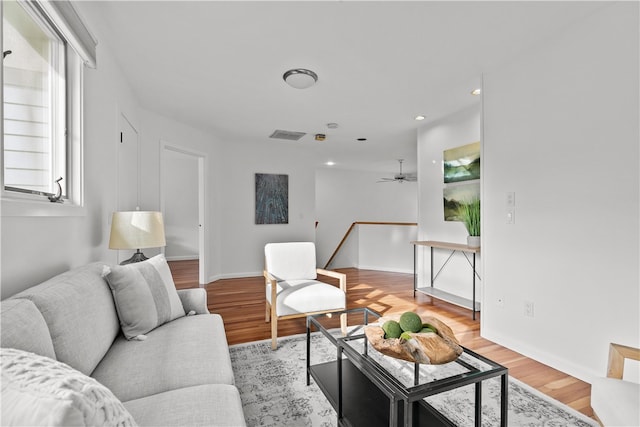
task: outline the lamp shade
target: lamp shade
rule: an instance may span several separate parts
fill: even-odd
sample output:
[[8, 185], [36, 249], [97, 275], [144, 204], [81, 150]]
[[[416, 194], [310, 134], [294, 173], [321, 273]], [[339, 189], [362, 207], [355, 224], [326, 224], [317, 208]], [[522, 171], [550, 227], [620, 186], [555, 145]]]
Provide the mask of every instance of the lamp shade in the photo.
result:
[[161, 212], [147, 211], [125, 211], [123, 212], [114, 212], [112, 218], [111, 230], [109, 244], [109, 249], [140, 249], [166, 246], [163, 219]]

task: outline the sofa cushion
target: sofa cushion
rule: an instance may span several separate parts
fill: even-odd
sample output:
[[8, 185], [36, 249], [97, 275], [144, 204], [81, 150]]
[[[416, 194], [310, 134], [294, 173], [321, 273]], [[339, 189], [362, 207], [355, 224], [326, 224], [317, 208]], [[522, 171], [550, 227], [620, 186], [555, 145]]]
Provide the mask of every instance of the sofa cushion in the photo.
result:
[[215, 314], [182, 317], [153, 330], [147, 334], [147, 339], [143, 341], [127, 340], [121, 335], [115, 341], [112, 347], [91, 375], [113, 391], [118, 398], [125, 401], [184, 387], [206, 384], [234, 384], [234, 378], [222, 318]]
[[131, 339], [147, 333], [153, 329], [165, 323], [186, 315], [175, 287], [169, 267], [163, 255], [158, 255], [145, 261], [121, 266], [114, 266], [105, 271], [105, 277], [113, 293], [114, 298], [122, 330], [126, 338]]
[[42, 315], [33, 302], [26, 299], [9, 299], [1, 302], [0, 305], [0, 346], [19, 349], [55, 359], [56, 358], [48, 327]]
[[2, 396], [1, 425], [58, 426], [128, 426], [135, 425], [134, 419], [112, 392], [95, 380], [64, 364], [47, 357], [15, 349], [0, 349], [0, 358], [2, 370]]
[[102, 277], [103, 263], [93, 263], [63, 273], [15, 295], [12, 299], [22, 298], [31, 300], [41, 313], [48, 326], [55, 353], [57, 359], [86, 374], [90, 374], [110, 347], [119, 331], [119, 324], [110, 289]]
[[640, 411], [638, 406], [640, 401], [640, 384], [623, 380], [611, 378], [598, 378], [592, 383], [591, 400], [591, 405], [595, 413], [605, 426], [640, 426]]
[[233, 386], [225, 384], [209, 384], [173, 390], [126, 402], [124, 404], [139, 425], [144, 426], [223, 426], [227, 427], [234, 426], [245, 426], [245, 421], [241, 401], [238, 390]]
[[207, 291], [203, 288], [190, 288], [188, 289], [179, 289], [177, 292], [185, 312], [188, 313], [192, 311], [196, 314], [209, 314], [207, 303]]

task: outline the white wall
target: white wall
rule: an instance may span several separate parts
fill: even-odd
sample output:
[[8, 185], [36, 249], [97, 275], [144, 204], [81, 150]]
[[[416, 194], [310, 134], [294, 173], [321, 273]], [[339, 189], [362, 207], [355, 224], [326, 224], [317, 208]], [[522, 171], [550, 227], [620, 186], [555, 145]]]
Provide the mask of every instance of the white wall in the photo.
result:
[[[588, 380], [606, 372], [608, 344], [612, 342], [635, 346], [640, 345], [639, 208], [639, 87], [638, 2], [618, 2], [607, 6], [520, 57], [516, 62], [485, 75], [483, 92], [484, 136], [483, 252], [485, 277], [485, 309], [482, 316], [482, 336], [578, 377]], [[505, 192], [516, 192], [516, 222], [512, 226], [505, 223]], [[534, 317], [524, 317], [523, 310], [524, 301], [534, 302]], [[497, 307], [497, 298], [504, 298], [504, 307]]]
[[[85, 69], [84, 81], [84, 187], [85, 213], [81, 216], [39, 217], [2, 216], [1, 221], [2, 266], [1, 295], [3, 299], [66, 270], [98, 260], [116, 263], [116, 252], [108, 249], [111, 212], [117, 209], [116, 175], [118, 132], [118, 116], [122, 113], [137, 122], [137, 105], [130, 88], [126, 82], [106, 43], [99, 43], [97, 48], [98, 58], [98, 69]], [[100, 41], [99, 27], [91, 25], [93, 20], [87, 23]]]
[[[316, 207], [318, 226], [316, 230], [316, 240], [318, 264], [324, 266], [353, 222], [417, 222], [417, 183], [406, 183], [400, 184], [392, 182], [382, 183], [376, 182], [384, 175], [373, 172], [350, 171], [338, 169], [323, 168], [316, 171]], [[417, 233], [416, 227], [400, 226], [358, 225], [329, 267], [331, 268], [352, 267], [390, 271], [413, 272], [413, 256], [412, 247], [409, 242], [416, 239]]]
[[[139, 171], [140, 178], [139, 207], [144, 210], [160, 210], [160, 140], [207, 155], [205, 183], [206, 203], [205, 260], [207, 281], [213, 281], [221, 278], [261, 275], [264, 262], [263, 247], [267, 242], [297, 240], [315, 240], [316, 203], [315, 190], [315, 153], [296, 143], [286, 142], [276, 145], [257, 142], [224, 140], [168, 117], [161, 116], [138, 105], [134, 88], [129, 87], [109, 46], [109, 41], [101, 37], [105, 23], [100, 16], [100, 8], [91, 3], [74, 3], [98, 41], [98, 68], [85, 70], [85, 135], [84, 158], [86, 215], [77, 217], [1, 217], [2, 299], [69, 269], [93, 261], [118, 262], [116, 252], [108, 249], [111, 213], [117, 210], [117, 162], [119, 135], [119, 118], [124, 114], [138, 132], [140, 148]], [[275, 225], [256, 225], [254, 219], [254, 173], [289, 174], [289, 224]], [[402, 192], [392, 191], [392, 183], [388, 196], [377, 203], [378, 192], [371, 194], [360, 212], [377, 212], [373, 215], [348, 215], [359, 220], [415, 221], [415, 194], [411, 195], [412, 202], [406, 203]], [[371, 255], [368, 264], [394, 269]], [[145, 254], [150, 257], [158, 253], [159, 249], [146, 249]], [[401, 214], [388, 215], [397, 208]], [[369, 255], [364, 247], [364, 260]], [[415, 184], [404, 184], [406, 189]]]
[[[285, 141], [280, 144], [230, 141], [225, 141], [220, 150], [215, 164], [220, 216], [218, 234], [212, 238], [220, 242], [220, 269], [212, 279], [261, 275], [264, 267], [264, 244], [271, 242], [300, 241], [314, 241], [315, 205], [315, 174], [314, 169], [315, 159], [313, 153], [296, 142]], [[289, 224], [255, 224], [255, 173], [288, 174], [289, 196]]]
[[[141, 204], [147, 209], [160, 209], [161, 175], [161, 141], [173, 146], [201, 154], [206, 157], [205, 168], [205, 229], [204, 233], [205, 259], [205, 278], [209, 282], [209, 278], [219, 273], [220, 239], [219, 224], [220, 220], [217, 184], [219, 180], [217, 169], [219, 158], [220, 143], [214, 136], [167, 117], [162, 116], [146, 109], [140, 109], [141, 133], [140, 137], [142, 154], [141, 159]], [[197, 186], [190, 191], [190, 198], [197, 197]]]
[[[479, 100], [477, 105], [437, 121], [425, 125], [418, 130], [419, 200], [419, 240], [431, 240], [465, 244], [468, 234], [462, 222], [444, 221], [443, 190], [444, 186], [443, 175], [443, 151], [449, 149], [479, 141], [480, 137], [480, 108]], [[472, 274], [471, 266], [463, 254], [457, 252], [444, 268], [436, 280], [435, 287], [468, 299], [473, 297]], [[417, 248], [418, 260], [418, 287], [430, 286], [430, 251], [428, 247], [421, 246]], [[436, 274], [449, 255], [450, 251], [434, 250], [434, 274]], [[481, 301], [483, 280], [476, 280], [476, 301]], [[476, 270], [481, 278], [482, 272], [481, 256], [476, 257]], [[481, 155], [481, 165], [485, 159]], [[485, 203], [481, 196], [481, 206]], [[482, 230], [482, 240], [484, 240], [484, 230]]]

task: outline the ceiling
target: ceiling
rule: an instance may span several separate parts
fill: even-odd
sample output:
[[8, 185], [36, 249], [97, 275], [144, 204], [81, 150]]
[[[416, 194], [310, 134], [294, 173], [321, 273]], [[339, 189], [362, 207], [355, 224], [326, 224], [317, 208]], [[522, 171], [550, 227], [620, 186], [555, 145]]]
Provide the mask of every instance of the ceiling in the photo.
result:
[[[405, 159], [404, 172], [416, 171], [416, 128], [456, 111], [480, 105], [480, 96], [472, 96], [469, 91], [481, 85], [481, 75], [514, 60], [603, 4], [594, 2], [438, 2], [432, 1], [320, 2], [120, 1], [104, 2], [81, 2], [80, 12], [99, 18], [99, 45], [104, 36], [142, 107], [211, 133], [223, 141], [299, 145], [314, 152], [320, 166], [332, 159], [338, 168], [377, 171], [392, 174], [398, 170], [397, 158]], [[309, 89], [291, 89], [281, 77], [290, 68], [308, 68], [318, 73], [318, 82]], [[268, 138], [275, 129], [306, 132], [306, 136], [296, 142]], [[326, 140], [318, 143], [313, 137], [317, 133], [326, 134]], [[413, 120], [418, 114], [428, 117], [424, 122]], [[326, 128], [331, 121], [340, 125], [337, 129]]]

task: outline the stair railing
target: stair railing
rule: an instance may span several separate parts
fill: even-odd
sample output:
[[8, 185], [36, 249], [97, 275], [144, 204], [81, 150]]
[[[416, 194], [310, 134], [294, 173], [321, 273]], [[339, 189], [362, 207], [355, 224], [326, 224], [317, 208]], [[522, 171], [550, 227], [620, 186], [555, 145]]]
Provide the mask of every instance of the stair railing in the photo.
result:
[[324, 267], [324, 269], [328, 269], [328, 267], [333, 260], [334, 259], [356, 225], [379, 225], [402, 226], [417, 226], [417, 223], [401, 222], [372, 222], [358, 221], [352, 223], [348, 229], [340, 242], [327, 262]]

